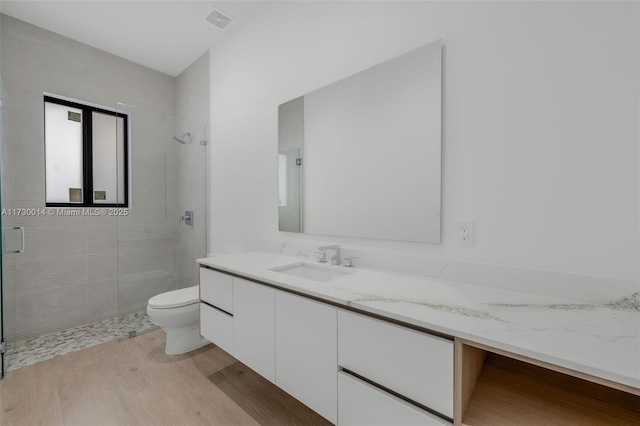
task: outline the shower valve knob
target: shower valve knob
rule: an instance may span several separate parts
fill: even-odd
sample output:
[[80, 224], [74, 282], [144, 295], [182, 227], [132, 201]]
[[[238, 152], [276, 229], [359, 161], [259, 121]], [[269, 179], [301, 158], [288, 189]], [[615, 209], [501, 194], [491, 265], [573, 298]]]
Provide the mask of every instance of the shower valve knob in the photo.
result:
[[193, 212], [191, 211], [185, 211], [185, 214], [181, 216], [181, 220], [183, 220], [184, 221], [186, 225], [193, 225]]

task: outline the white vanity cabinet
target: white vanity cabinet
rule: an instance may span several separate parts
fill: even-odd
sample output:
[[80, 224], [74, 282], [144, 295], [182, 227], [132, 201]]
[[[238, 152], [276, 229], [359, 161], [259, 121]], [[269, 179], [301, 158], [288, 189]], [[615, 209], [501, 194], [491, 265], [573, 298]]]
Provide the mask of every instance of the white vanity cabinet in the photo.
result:
[[[408, 323], [399, 321], [391, 303], [388, 311], [377, 303], [375, 312], [366, 312], [328, 291], [307, 289], [303, 285], [297, 286], [292, 275], [282, 285], [271, 272], [260, 283], [256, 258], [265, 270], [272, 270], [276, 263], [272, 255], [247, 254], [247, 260], [252, 262], [245, 275], [239, 261], [205, 262], [200, 270], [201, 334], [333, 423], [341, 426], [412, 425], [469, 426], [564, 424], [640, 425], [640, 388], [590, 374], [584, 365], [578, 371], [526, 355], [536, 348], [506, 351], [504, 342], [495, 347], [456, 336], [449, 337], [426, 328], [419, 315], [407, 317]], [[391, 276], [388, 289], [395, 285]], [[363, 280], [369, 280], [368, 274], [361, 274]], [[570, 365], [577, 361], [563, 359]], [[454, 335], [463, 331], [452, 329]], [[517, 342], [509, 345], [517, 348]]]
[[276, 291], [272, 288], [234, 277], [233, 282], [233, 308], [234, 322], [233, 341], [234, 357], [242, 362], [258, 373], [272, 382], [275, 382], [275, 309], [274, 300]]
[[205, 268], [200, 268], [200, 299], [210, 305], [231, 315], [233, 314], [233, 277], [229, 275]]
[[[379, 386], [390, 390], [402, 396], [449, 418], [453, 418], [454, 346], [453, 341], [438, 337], [380, 320], [340, 309], [338, 315], [338, 364], [346, 373], [351, 372]], [[339, 405], [343, 404], [341, 388], [339, 394]]]
[[438, 415], [453, 418], [453, 342], [449, 340], [354, 312], [270, 286], [212, 270], [202, 267], [201, 272], [201, 334], [261, 375], [333, 423], [339, 425], [452, 425]]
[[432, 414], [347, 373], [341, 372], [338, 375], [339, 402], [338, 425], [343, 426], [365, 425], [370, 426], [386, 426], [390, 425], [399, 426], [433, 425], [444, 426], [452, 426], [450, 423]]
[[337, 424], [337, 308], [329, 305], [277, 290], [275, 295], [276, 357], [276, 385], [333, 423]]
[[207, 339], [228, 353], [233, 355], [233, 317], [226, 313], [216, 309], [204, 303], [200, 303], [200, 334]]
[[200, 268], [200, 334], [218, 346], [225, 351], [233, 355], [233, 280], [231, 276], [219, 272], [204, 268]]

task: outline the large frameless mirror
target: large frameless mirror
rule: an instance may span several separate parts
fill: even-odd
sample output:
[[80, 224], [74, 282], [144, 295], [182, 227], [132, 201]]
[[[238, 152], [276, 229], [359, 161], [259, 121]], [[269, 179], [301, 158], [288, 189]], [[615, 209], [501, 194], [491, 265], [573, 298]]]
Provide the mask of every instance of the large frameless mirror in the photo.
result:
[[279, 106], [279, 231], [428, 243], [440, 243], [442, 56], [442, 41], [438, 40], [283, 104]]

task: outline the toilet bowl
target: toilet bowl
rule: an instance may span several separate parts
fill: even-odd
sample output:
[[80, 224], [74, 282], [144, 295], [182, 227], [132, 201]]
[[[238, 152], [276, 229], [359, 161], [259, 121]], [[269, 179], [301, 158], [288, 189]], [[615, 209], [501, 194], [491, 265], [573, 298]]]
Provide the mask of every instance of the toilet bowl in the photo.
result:
[[148, 302], [147, 313], [151, 320], [167, 333], [165, 352], [170, 355], [182, 354], [200, 348], [210, 342], [200, 335], [199, 300], [198, 286], [170, 291], [152, 297]]

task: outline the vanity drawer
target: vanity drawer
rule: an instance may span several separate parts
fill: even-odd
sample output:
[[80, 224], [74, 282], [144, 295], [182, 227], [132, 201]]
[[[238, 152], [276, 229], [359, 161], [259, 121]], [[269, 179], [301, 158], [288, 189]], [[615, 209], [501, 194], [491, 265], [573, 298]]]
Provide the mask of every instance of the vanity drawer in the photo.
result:
[[200, 334], [207, 339], [228, 353], [233, 355], [233, 317], [204, 303], [200, 303]]
[[338, 311], [338, 362], [339, 366], [449, 417], [453, 418], [453, 342], [448, 340], [400, 326], [343, 310]]
[[389, 425], [400, 426], [430, 425], [451, 426], [451, 423], [367, 383], [351, 375], [341, 372], [338, 375], [338, 425], [343, 426], [361, 425], [372, 426], [385, 426]]
[[200, 269], [200, 298], [207, 303], [220, 309], [230, 314], [233, 314], [233, 280], [232, 276], [202, 267]]

